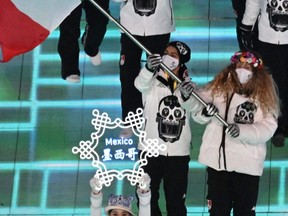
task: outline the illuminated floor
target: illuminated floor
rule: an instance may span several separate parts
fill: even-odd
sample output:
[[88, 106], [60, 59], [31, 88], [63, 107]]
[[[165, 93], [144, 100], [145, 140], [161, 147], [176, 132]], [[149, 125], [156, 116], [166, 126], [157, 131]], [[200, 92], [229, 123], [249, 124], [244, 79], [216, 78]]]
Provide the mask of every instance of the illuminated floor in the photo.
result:
[[[8, 63], [0, 64], [0, 215], [89, 215], [89, 179], [94, 175], [95, 171], [89, 160], [80, 160], [79, 155], [72, 154], [72, 148], [78, 145], [81, 140], [89, 140], [94, 129], [91, 123], [93, 109], [98, 109], [101, 113], [106, 112], [113, 119], [121, 117], [119, 72], [118, 65], [120, 46], [119, 40], [120, 32], [114, 24], [110, 23], [101, 50], [103, 63], [98, 67], [94, 67], [82, 51], [80, 64], [81, 74], [81, 84], [69, 84], [60, 78], [60, 60], [57, 53], [58, 31], [53, 32], [43, 44], [27, 54], [14, 58]], [[189, 44], [192, 50], [192, 60], [187, 66], [194, 81], [201, 85], [208, 81], [229, 62], [229, 58], [238, 48], [236, 41], [234, 21], [230, 0], [210, 0], [206, 1], [186, 0], [179, 0], [174, 2], [177, 29], [172, 35], [172, 40], [181, 40]], [[268, 142], [268, 151], [264, 174], [261, 179], [259, 199], [257, 209], [260, 216], [288, 216], [287, 176], [288, 172], [288, 145], [287, 140], [284, 148], [275, 148]], [[197, 158], [203, 127], [194, 123], [192, 131], [193, 139], [189, 177], [189, 186], [187, 196], [187, 206], [189, 214], [195, 216], [208, 215], [205, 200], [206, 180], [204, 167], [197, 163]], [[105, 195], [104, 199], [111, 193], [119, 193], [134, 194], [134, 188], [124, 180], [114, 182], [110, 187], [103, 190]], [[127, 160], [123, 162], [115, 162], [110, 165], [119, 168], [133, 166], [133, 162]], [[111, 14], [118, 17], [118, 6], [111, 1]], [[109, 132], [111, 136], [119, 133], [120, 128]], [[162, 200], [163, 213], [165, 203]]]

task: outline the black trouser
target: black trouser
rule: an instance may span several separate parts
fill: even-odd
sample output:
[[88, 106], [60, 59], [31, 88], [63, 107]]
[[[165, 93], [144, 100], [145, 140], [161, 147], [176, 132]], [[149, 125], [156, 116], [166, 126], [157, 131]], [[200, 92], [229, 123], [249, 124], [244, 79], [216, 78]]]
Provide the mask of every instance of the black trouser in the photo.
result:
[[[99, 11], [92, 3], [87, 0], [84, 0], [79, 6], [72, 11], [70, 15], [66, 17], [64, 21], [60, 25], [60, 34], [58, 44], [58, 52], [60, 56], [61, 60], [61, 73], [63, 79], [72, 74], [80, 75], [79, 64], [79, 45], [78, 40], [80, 37], [80, 24], [82, 13], [82, 7], [85, 11], [86, 19], [86, 26], [85, 31], [82, 37], [82, 41], [84, 48], [85, 53], [90, 56], [94, 56], [98, 53], [100, 44], [101, 44], [107, 29], [108, 18]], [[97, 0], [96, 2], [104, 9], [108, 12], [109, 6], [109, 0]]]
[[[137, 108], [143, 108], [142, 101], [142, 96], [140, 92], [135, 88], [134, 83], [135, 78], [137, 77], [140, 71], [141, 67], [141, 63], [142, 49], [138, 47], [139, 46], [123, 33], [121, 35], [121, 53], [119, 64], [120, 70], [121, 92], [122, 120], [123, 118], [123, 122], [130, 112], [136, 113]], [[152, 53], [163, 54], [167, 44], [169, 43], [170, 33], [168, 34], [159, 35], [151, 36], [134, 36], [138, 41]]]
[[[236, 14], [236, 31], [237, 39], [240, 51], [241, 50], [245, 50], [245, 49], [242, 42], [240, 34], [240, 30], [239, 27], [242, 22], [243, 17], [245, 12], [246, 4], [246, 0], [231, 0], [232, 4], [232, 6]], [[258, 26], [257, 22], [256, 22], [253, 29], [253, 44], [256, 51], [258, 44]]]
[[272, 44], [266, 43], [259, 41], [259, 45], [258, 49], [263, 58], [264, 65], [268, 66], [271, 71], [272, 76], [278, 87], [280, 100], [281, 100], [281, 107], [280, 105], [281, 114], [278, 120], [278, 128], [276, 133], [287, 133], [288, 125], [288, 119], [287, 115], [288, 109], [288, 84], [287, 86], [288, 80], [288, 45], [282, 45]]
[[187, 212], [185, 204], [186, 193], [187, 191], [189, 166], [190, 156], [163, 156], [159, 155], [158, 157], [148, 157], [148, 164], [144, 167], [144, 171], [148, 173], [151, 179], [151, 185], [150, 183], [151, 193], [151, 216], [162, 216], [162, 214], [158, 202], [160, 195], [159, 196], [160, 185], [163, 179], [163, 185], [166, 203], [167, 216], [186, 216]]
[[208, 180], [207, 182], [208, 186], [208, 190], [207, 199], [210, 216], [229, 216], [233, 207], [233, 216], [255, 216], [255, 211], [257, 200], [259, 187], [259, 183], [260, 177], [244, 174], [233, 172], [221, 171], [217, 171], [211, 168], [208, 168]]

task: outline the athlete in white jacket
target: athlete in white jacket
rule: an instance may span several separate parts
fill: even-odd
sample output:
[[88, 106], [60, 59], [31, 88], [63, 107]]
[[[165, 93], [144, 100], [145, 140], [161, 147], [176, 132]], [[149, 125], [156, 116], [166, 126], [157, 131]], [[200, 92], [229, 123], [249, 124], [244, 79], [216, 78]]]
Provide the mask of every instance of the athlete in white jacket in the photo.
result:
[[[279, 111], [279, 101], [274, 84], [273, 80], [269, 73], [264, 69], [262, 61], [258, 56], [251, 52], [246, 52], [236, 52], [231, 59], [231, 64], [223, 70], [204, 88], [198, 92], [201, 98], [208, 103], [206, 108], [196, 113], [192, 118], [197, 122], [203, 124], [207, 124], [202, 140], [199, 156], [199, 162], [208, 167], [208, 191], [207, 198], [209, 211], [211, 216], [230, 216], [231, 209], [233, 208], [234, 215], [249, 216], [254, 216], [258, 193], [259, 180], [264, 168], [264, 162], [266, 154], [266, 143], [273, 135], [277, 127], [277, 119]], [[224, 126], [218, 119], [212, 117], [217, 112], [228, 123], [228, 127]], [[181, 105], [187, 109], [193, 107], [187, 103]]]
[[[135, 80], [135, 86], [141, 92], [144, 106], [144, 111], [146, 139], [157, 139], [159, 144], [163, 144], [167, 147], [160, 150], [158, 157], [147, 157], [148, 164], [142, 168], [151, 176], [151, 211], [153, 216], [161, 216], [162, 214], [158, 204], [159, 196], [159, 188], [162, 181], [163, 180], [167, 214], [173, 216], [186, 216], [187, 212], [185, 204], [188, 177], [191, 143], [191, 130], [190, 125], [191, 113], [181, 108], [179, 100], [183, 101], [185, 97], [181, 96], [180, 88], [185, 88], [185, 84], [191, 82], [185, 65], [190, 59], [190, 48], [182, 42], [175, 41], [168, 44], [162, 57], [158, 54], [154, 54], [148, 57], [146, 66], [142, 68], [138, 76]], [[183, 80], [184, 85], [179, 85], [175, 80], [170, 77], [168, 73], [159, 68], [161, 61], [180, 79]], [[138, 148], [141, 154], [144, 149], [140, 142]], [[185, 93], [188, 89], [182, 90], [186, 96], [190, 94]], [[190, 89], [192, 91], [194, 87], [192, 85]]]
[[288, 132], [288, 65], [288, 18], [287, 2], [280, 0], [246, 0], [246, 7], [242, 22], [240, 29], [242, 29], [242, 39], [248, 50], [256, 50], [251, 42], [252, 28], [258, 17], [258, 28], [259, 32], [257, 45], [257, 49], [256, 51], [260, 53], [266, 66], [268, 66], [279, 90], [279, 96], [281, 100], [281, 114], [278, 119], [278, 127], [272, 139], [273, 146], [283, 146]]

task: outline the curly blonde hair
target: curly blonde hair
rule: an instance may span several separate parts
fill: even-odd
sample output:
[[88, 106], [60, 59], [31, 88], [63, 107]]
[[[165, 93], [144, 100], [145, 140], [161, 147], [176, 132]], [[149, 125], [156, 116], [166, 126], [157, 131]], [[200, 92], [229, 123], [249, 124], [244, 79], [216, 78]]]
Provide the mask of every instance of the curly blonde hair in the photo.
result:
[[267, 68], [263, 67], [252, 67], [253, 74], [250, 80], [243, 86], [239, 82], [235, 71], [236, 67], [236, 63], [232, 63], [225, 68], [209, 83], [204, 88], [212, 91], [212, 97], [221, 95], [224, 96], [224, 100], [227, 101], [228, 94], [235, 93], [243, 94], [247, 97], [254, 101], [259, 103], [261, 108], [264, 113], [271, 112], [277, 117], [280, 115], [280, 109], [278, 91], [277, 87], [272, 77]]

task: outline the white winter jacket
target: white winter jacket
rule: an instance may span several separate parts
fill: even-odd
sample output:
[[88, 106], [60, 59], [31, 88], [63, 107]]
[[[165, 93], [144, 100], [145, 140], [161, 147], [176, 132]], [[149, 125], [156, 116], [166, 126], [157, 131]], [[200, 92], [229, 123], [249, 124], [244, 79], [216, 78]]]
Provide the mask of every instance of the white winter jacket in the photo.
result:
[[[124, 26], [132, 35], [145, 36], [158, 35], [170, 33], [175, 30], [174, 16], [173, 11], [172, 0], [160, 0], [146, 1], [147, 5], [149, 5], [148, 2], [156, 3], [155, 7], [152, 7], [152, 10], [145, 8], [139, 4], [138, 6], [136, 2], [146, 2], [144, 1], [139, 1], [127, 0], [122, 3], [120, 11], [120, 24]], [[144, 12], [147, 11], [146, 15], [140, 15]], [[118, 1], [120, 0], [113, 0]]]
[[[136, 78], [134, 83], [137, 89], [142, 93], [142, 97], [144, 108], [144, 115], [146, 122], [145, 129], [146, 135], [146, 139], [157, 139], [159, 144], [163, 144], [166, 146], [166, 150], [160, 150], [160, 155], [169, 156], [185, 156], [190, 155], [191, 143], [191, 130], [190, 125], [191, 113], [184, 110], [179, 104], [183, 102], [178, 86], [175, 90], [173, 94], [171, 90], [165, 83], [166, 78], [163, 71], [161, 70], [153, 76], [153, 73], [149, 72], [144, 66]], [[194, 97], [191, 101], [195, 102], [195, 107], [190, 107], [190, 111], [196, 110], [199, 105]], [[143, 151], [143, 146], [139, 144], [138, 149]]]
[[[276, 8], [270, 6], [272, 1], [262, 0], [246, 0], [246, 7], [244, 16], [242, 22], [245, 25], [254, 25], [256, 21], [259, 14], [260, 13], [258, 24], [259, 34], [259, 40], [263, 42], [274, 44], [288, 44], [288, 23], [287, 21], [288, 11], [282, 7], [282, 3], [285, 4], [285, 2], [281, 0], [276, 0], [277, 4]], [[283, 19], [283, 21], [280, 20]]]
[[[262, 111], [258, 105], [248, 100], [250, 99], [238, 94], [234, 94], [228, 110], [227, 122], [228, 124], [237, 123], [240, 129], [240, 134], [237, 138], [232, 138], [228, 135], [224, 133], [225, 141], [225, 155], [223, 148], [219, 150], [223, 132], [223, 125], [219, 120], [214, 117], [210, 118], [202, 115], [202, 110], [194, 114], [193, 119], [197, 122], [203, 124], [207, 123], [202, 140], [199, 157], [199, 162], [216, 170], [221, 170], [232, 171], [257, 176], [261, 176], [263, 171], [264, 162], [266, 154], [266, 143], [273, 135], [277, 127], [277, 119], [270, 113], [268, 113], [264, 116]], [[217, 97], [212, 100], [210, 91], [202, 91], [199, 95], [204, 101], [211, 102], [216, 106], [219, 110], [219, 115], [223, 117], [225, 116], [226, 103], [223, 102], [223, 97]], [[224, 155], [226, 158], [226, 170], [224, 166]], [[188, 109], [186, 105], [182, 106]], [[255, 104], [257, 108], [255, 110]]]

